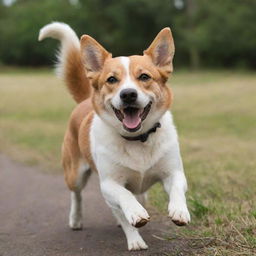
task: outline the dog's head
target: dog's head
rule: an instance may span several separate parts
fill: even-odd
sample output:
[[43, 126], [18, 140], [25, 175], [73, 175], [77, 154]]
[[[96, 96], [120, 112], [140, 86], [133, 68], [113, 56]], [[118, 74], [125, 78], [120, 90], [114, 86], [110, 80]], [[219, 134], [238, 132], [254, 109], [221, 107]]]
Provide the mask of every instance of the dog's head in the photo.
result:
[[174, 44], [170, 28], [164, 28], [157, 36], [147, 50], [145, 50], [143, 56], [118, 57], [112, 58], [112, 55], [102, 47], [99, 43], [89, 36], [85, 35], [81, 37], [81, 48], [83, 61], [86, 68], [87, 76], [90, 80], [94, 88], [92, 98], [93, 105], [96, 112], [103, 120], [119, 130], [120, 133], [125, 135], [133, 133], [133, 135], [146, 131], [152, 127], [157, 122], [170, 106], [172, 99], [172, 95], [170, 89], [166, 84], [168, 77], [173, 69], [172, 62], [174, 54]]

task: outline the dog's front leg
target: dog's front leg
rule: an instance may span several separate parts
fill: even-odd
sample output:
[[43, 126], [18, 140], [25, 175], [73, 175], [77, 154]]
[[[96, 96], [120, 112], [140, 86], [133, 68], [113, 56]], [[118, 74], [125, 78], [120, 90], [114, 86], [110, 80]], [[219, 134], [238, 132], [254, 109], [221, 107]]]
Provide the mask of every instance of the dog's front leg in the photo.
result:
[[115, 181], [108, 179], [101, 182], [101, 190], [104, 197], [107, 203], [111, 208], [116, 209], [122, 210], [123, 213], [127, 220], [131, 225], [135, 227], [139, 227], [143, 226], [148, 222], [150, 217], [149, 216], [147, 212], [143, 207], [136, 199], [134, 195], [131, 192]]
[[133, 250], [148, 249], [146, 244], [138, 232], [137, 227], [140, 227], [146, 224], [149, 220], [149, 216], [147, 212], [141, 204], [137, 201], [135, 197], [130, 191], [125, 188], [126, 181], [130, 174], [130, 170], [120, 165], [115, 162], [103, 151], [98, 150], [96, 156], [95, 154], [96, 166], [99, 174], [100, 182], [100, 186], [102, 194], [105, 199], [106, 203], [109, 205], [122, 228], [126, 236], [129, 250]]
[[127, 239], [128, 249], [131, 250], [136, 250], [147, 249], [148, 247], [147, 245], [140, 235], [136, 227], [140, 227], [146, 224], [149, 220], [149, 216], [146, 210], [142, 206], [136, 199], [133, 194], [115, 181], [111, 180], [106, 180], [101, 183], [101, 190], [104, 197], [107, 203], [111, 208], [113, 213], [117, 219], [121, 226], [125, 234]]
[[169, 215], [174, 223], [180, 226], [188, 224], [190, 221], [190, 215], [187, 207], [185, 194], [187, 189], [187, 183], [183, 168], [183, 166], [180, 154], [179, 147], [178, 143], [175, 143], [167, 154], [163, 159], [161, 164], [165, 171], [164, 172], [166, 176], [163, 180], [163, 183], [165, 190], [169, 196], [169, 202], [168, 207]]
[[136, 250], [147, 249], [148, 247], [144, 240], [143, 239], [140, 235], [137, 228], [133, 227], [127, 220], [124, 214], [121, 209], [116, 209], [112, 208], [112, 211], [118, 222], [121, 226], [126, 236], [127, 240], [128, 250]]

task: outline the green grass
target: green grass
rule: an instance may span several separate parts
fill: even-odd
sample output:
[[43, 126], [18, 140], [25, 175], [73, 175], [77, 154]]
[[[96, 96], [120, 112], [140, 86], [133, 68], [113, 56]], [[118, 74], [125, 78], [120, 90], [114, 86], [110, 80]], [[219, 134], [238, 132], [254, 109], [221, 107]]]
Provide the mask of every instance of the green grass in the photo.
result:
[[[170, 81], [175, 95], [174, 102], [172, 109], [180, 137], [180, 144], [189, 187], [187, 195], [190, 212], [192, 213], [192, 223], [186, 228], [174, 228], [174, 235], [170, 239], [184, 239], [190, 242], [193, 255], [256, 255], [256, 126], [256, 74], [242, 72], [220, 71], [214, 71], [192, 72], [183, 71], [175, 73]], [[75, 104], [67, 93], [62, 84], [53, 74], [45, 70], [39, 71], [27, 70], [23, 72], [17, 70], [0, 73], [0, 150], [19, 160], [32, 164], [39, 164], [49, 171], [60, 170], [60, 149], [68, 118]], [[161, 185], [155, 185], [150, 193], [151, 204], [166, 214], [167, 196], [163, 193]]]

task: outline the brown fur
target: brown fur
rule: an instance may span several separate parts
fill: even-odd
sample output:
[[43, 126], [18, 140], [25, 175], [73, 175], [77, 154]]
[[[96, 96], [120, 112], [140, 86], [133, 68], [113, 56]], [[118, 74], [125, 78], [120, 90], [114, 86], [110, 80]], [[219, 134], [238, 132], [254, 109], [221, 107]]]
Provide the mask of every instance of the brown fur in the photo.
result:
[[[77, 180], [78, 170], [80, 162], [82, 157], [86, 157], [87, 162], [91, 163], [90, 158], [91, 160], [89, 145], [89, 132], [88, 132], [93, 115], [91, 100], [87, 99], [81, 103], [76, 107], [72, 113], [67, 130], [65, 134], [62, 149], [62, 162], [64, 170], [65, 179], [68, 186], [71, 190], [75, 191], [77, 188], [76, 184]], [[83, 135], [82, 139], [83, 151], [79, 148], [78, 140], [80, 136], [79, 131], [82, 127]], [[84, 153], [82, 155], [81, 151]]]
[[91, 93], [91, 89], [89, 81], [86, 75], [86, 71], [83, 64], [80, 51], [76, 48], [75, 49], [74, 47], [69, 49], [68, 55], [66, 61], [64, 69], [64, 79], [66, 83], [68, 89], [71, 94], [76, 102], [79, 103], [88, 98], [89, 98]]
[[[164, 109], [168, 109], [172, 103], [173, 95], [170, 87], [166, 85], [166, 78], [161, 71], [162, 71], [162, 67], [156, 68], [151, 59], [147, 54], [143, 56], [131, 56], [130, 59], [131, 77], [140, 88], [147, 93], [152, 91], [158, 98], [163, 100], [159, 101], [157, 107]], [[97, 76], [96, 81], [93, 82], [98, 84], [96, 91], [95, 89], [92, 95], [92, 101], [95, 111], [99, 114], [104, 107], [103, 103], [106, 97], [110, 97], [115, 94], [118, 89], [120, 84], [122, 84], [122, 77], [124, 77], [125, 70], [119, 58], [110, 58], [105, 61], [104, 69], [102, 69], [101, 74]], [[137, 79], [142, 73], [146, 73], [154, 78], [146, 82], [140, 81]], [[108, 84], [106, 81], [109, 76], [115, 76], [119, 81], [119, 83], [112, 84]], [[115, 72], [111, 71], [115, 69]]]
[[80, 149], [82, 154], [85, 158], [87, 162], [92, 170], [97, 172], [97, 170], [93, 161], [90, 149], [90, 141], [89, 134], [91, 125], [93, 118], [93, 116], [94, 114], [92, 110], [83, 121], [82, 123], [81, 123], [79, 136], [78, 141]]
[[[156, 70], [156, 66], [153, 63], [148, 55], [143, 55], [145, 56], [131, 56], [130, 59], [131, 63], [130, 64], [132, 76], [136, 81], [137, 85], [144, 91], [147, 93], [148, 92], [153, 92], [158, 98], [163, 100], [159, 101], [157, 106], [158, 108], [169, 109], [172, 102], [173, 96], [172, 92], [170, 88], [166, 83], [166, 78], [161, 71], [162, 71], [162, 67], [158, 67]], [[150, 77], [154, 78], [149, 80], [145, 82], [141, 81], [137, 81], [136, 78], [143, 73], [147, 73]]]
[[[68, 54], [66, 65], [64, 70], [65, 74], [65, 78], [69, 91], [77, 102], [81, 102], [72, 113], [64, 139], [62, 150], [62, 161], [65, 173], [65, 179], [69, 188], [74, 191], [81, 189], [77, 185], [77, 181], [79, 166], [83, 157], [92, 170], [97, 171], [90, 151], [90, 138], [89, 138], [91, 123], [93, 119], [94, 111], [99, 114], [104, 107], [103, 103], [106, 97], [111, 97], [115, 93], [119, 86], [118, 84], [113, 85], [106, 82], [108, 77], [113, 75], [118, 78], [120, 85], [124, 76], [125, 70], [121, 63], [119, 58], [112, 58], [110, 54], [92, 38], [84, 35], [81, 39], [81, 53], [76, 49], [71, 49]], [[146, 92], [153, 92], [159, 100], [157, 107], [166, 110], [170, 107], [172, 100], [172, 93], [166, 82], [170, 72], [172, 71], [171, 64], [175, 46], [171, 47], [173, 43], [170, 31], [169, 29], [164, 29], [159, 34], [148, 49], [145, 51], [143, 56], [130, 56], [130, 68], [131, 76], [139, 87]], [[145, 72], [149, 74], [152, 79], [148, 81], [138, 81], [139, 75]], [[168, 49], [170, 58], [163, 60], [162, 49], [169, 43]], [[92, 93], [90, 85], [94, 86], [93, 87]]]

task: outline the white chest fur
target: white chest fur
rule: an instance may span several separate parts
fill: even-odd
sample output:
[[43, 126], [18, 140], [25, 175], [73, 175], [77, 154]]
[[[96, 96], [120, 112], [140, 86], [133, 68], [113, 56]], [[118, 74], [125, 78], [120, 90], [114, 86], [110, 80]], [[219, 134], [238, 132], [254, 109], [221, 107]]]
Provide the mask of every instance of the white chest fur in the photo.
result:
[[177, 137], [176, 130], [173, 123], [172, 117], [170, 112], [166, 112], [160, 120], [161, 128], [157, 129], [157, 132], [150, 134], [148, 140], [143, 143], [139, 141], [128, 141], [121, 137], [115, 130], [115, 129], [106, 124], [96, 115], [94, 117], [90, 134], [91, 150], [94, 161], [97, 163], [97, 159], [100, 153], [104, 155], [115, 165], [120, 165], [127, 168], [143, 173], [153, 167], [165, 154], [171, 146], [171, 145], [177, 141]]

